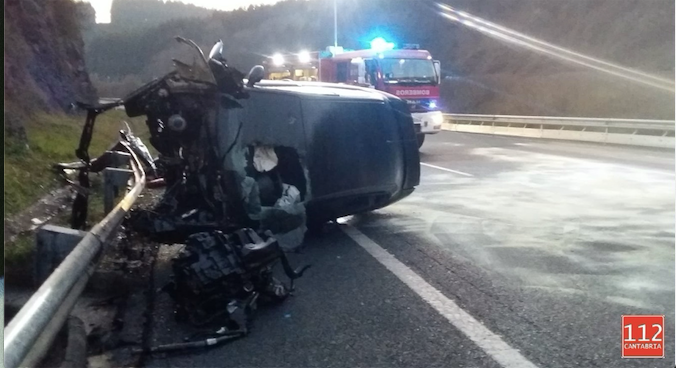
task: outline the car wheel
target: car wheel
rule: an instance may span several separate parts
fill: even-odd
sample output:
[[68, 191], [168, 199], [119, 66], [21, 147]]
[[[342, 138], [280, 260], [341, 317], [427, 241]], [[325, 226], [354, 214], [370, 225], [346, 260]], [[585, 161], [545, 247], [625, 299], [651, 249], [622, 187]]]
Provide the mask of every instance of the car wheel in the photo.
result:
[[417, 137], [418, 147], [421, 148], [425, 140], [425, 135], [423, 134], [418, 134]]

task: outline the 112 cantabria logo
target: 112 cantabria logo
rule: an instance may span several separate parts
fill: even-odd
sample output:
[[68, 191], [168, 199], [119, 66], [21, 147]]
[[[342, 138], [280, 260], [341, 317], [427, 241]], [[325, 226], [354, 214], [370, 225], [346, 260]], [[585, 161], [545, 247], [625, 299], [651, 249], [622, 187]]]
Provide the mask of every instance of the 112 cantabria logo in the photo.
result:
[[622, 336], [622, 358], [664, 358], [664, 315], [622, 315], [622, 322], [623, 329]]

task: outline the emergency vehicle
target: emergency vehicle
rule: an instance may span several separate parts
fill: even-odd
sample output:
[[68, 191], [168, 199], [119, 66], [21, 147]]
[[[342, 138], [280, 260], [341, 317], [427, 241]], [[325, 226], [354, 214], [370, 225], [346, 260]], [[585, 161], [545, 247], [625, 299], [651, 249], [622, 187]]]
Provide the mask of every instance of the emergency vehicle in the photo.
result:
[[414, 121], [419, 145], [422, 146], [426, 134], [436, 134], [441, 130], [443, 115], [439, 107], [440, 87], [440, 63], [434, 59], [428, 51], [419, 49], [419, 45], [405, 45], [401, 48], [395, 48], [393, 44], [379, 38], [373, 41], [370, 49], [351, 51], [336, 47], [328, 47], [326, 51], [314, 52], [302, 52], [295, 56], [277, 54], [267, 60], [267, 79], [274, 79], [302, 81], [316, 81], [348, 84], [374, 88], [394, 95], [406, 101]]

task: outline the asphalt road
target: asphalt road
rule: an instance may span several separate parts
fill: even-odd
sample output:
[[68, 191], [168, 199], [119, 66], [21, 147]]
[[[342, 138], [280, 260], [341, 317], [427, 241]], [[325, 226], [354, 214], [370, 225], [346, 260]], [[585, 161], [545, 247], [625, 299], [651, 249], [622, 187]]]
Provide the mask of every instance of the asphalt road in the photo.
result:
[[[244, 339], [210, 350], [147, 357], [147, 367], [612, 367], [674, 367], [674, 219], [674, 152], [445, 132], [428, 137], [421, 151], [422, 169], [421, 185], [410, 197], [387, 208], [365, 215], [345, 219], [322, 236], [308, 238], [303, 253], [291, 257], [295, 264], [310, 263], [314, 267], [296, 283], [296, 294], [281, 306], [259, 311], [251, 334]], [[625, 314], [665, 314], [666, 359], [621, 359], [621, 316]], [[171, 303], [165, 294], [156, 295], [151, 341], [157, 343], [179, 342], [189, 331], [173, 321]], [[156, 283], [161, 284], [169, 275], [168, 261], [177, 247], [163, 247], [156, 266]]]

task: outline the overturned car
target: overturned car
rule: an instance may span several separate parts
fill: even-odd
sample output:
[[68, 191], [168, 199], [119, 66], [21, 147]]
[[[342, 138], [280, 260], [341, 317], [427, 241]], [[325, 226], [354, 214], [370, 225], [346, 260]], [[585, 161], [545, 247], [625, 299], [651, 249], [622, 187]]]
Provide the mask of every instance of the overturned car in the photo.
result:
[[419, 182], [419, 159], [413, 123], [405, 102], [394, 96], [370, 89], [333, 84], [260, 81], [261, 67], [253, 68], [245, 86], [242, 74], [226, 64], [217, 44], [208, 59], [200, 56], [192, 66], [175, 60], [176, 70], [127, 96], [122, 102], [129, 117], [145, 115], [151, 134], [150, 142], [161, 155], [155, 164], [162, 169], [167, 185], [167, 193], [155, 216], [139, 223], [156, 234], [187, 235], [203, 229], [216, 228], [226, 231], [247, 227], [271, 231], [286, 250], [301, 243], [305, 229], [339, 217], [384, 207], [410, 194]]
[[[122, 104], [129, 117], [145, 116], [151, 144], [160, 155], [153, 159], [141, 141], [129, 132], [122, 132], [122, 139], [137, 150], [137, 155], [157, 177], [163, 177], [167, 189], [152, 210], [133, 210], [126, 222], [128, 228], [159, 240], [187, 244], [174, 263], [175, 280], [167, 289], [194, 324], [203, 324], [224, 309], [233, 321], [237, 311], [250, 311], [258, 299], [283, 300], [293, 288], [281, 284], [272, 274], [271, 265], [280, 259], [290, 280], [300, 277], [305, 269], [293, 270], [283, 253], [301, 246], [307, 229], [339, 217], [382, 208], [409, 195], [419, 183], [420, 170], [417, 141], [412, 118], [405, 102], [397, 97], [376, 90], [336, 84], [262, 81], [263, 67], [254, 67], [247, 77], [228, 65], [222, 53], [222, 41], [216, 44], [207, 58], [194, 42], [178, 37], [178, 41], [194, 49], [195, 60], [191, 65], [174, 59], [175, 71], [147, 84], [115, 103], [87, 107], [88, 114], [77, 155], [89, 170], [95, 167], [87, 152], [97, 114]], [[85, 217], [86, 191], [81, 191], [73, 206], [72, 227], [82, 227]], [[87, 171], [83, 170], [79, 177], [81, 187], [88, 187]], [[231, 330], [241, 332], [246, 323], [233, 323]]]

